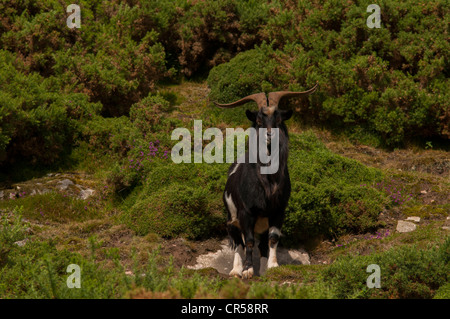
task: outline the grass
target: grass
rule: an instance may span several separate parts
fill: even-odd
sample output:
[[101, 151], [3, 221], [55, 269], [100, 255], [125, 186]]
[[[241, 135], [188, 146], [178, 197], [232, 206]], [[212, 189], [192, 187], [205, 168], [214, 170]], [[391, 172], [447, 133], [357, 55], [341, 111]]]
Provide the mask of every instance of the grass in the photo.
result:
[[0, 201], [0, 209], [9, 209], [20, 206], [23, 207], [23, 213], [24, 217], [31, 218], [40, 222], [46, 222], [50, 221], [64, 223], [62, 222], [87, 220], [101, 215], [102, 205], [100, 202], [93, 199], [87, 201], [63, 194], [55, 191], [52, 191], [45, 194], [39, 194], [32, 196], [25, 196], [19, 199]]
[[[402, 234], [398, 233], [378, 238], [360, 238], [340, 247], [338, 243], [330, 253], [334, 262], [326, 265], [287, 265], [269, 270], [265, 276], [249, 281], [223, 278], [214, 271], [178, 269], [174, 267], [173, 259], [162, 256], [158, 247], [158, 237], [153, 234], [149, 238], [130, 235], [131, 241], [129, 246], [114, 246], [113, 235], [128, 231], [124, 226], [119, 227], [104, 219], [94, 219], [78, 222], [73, 221], [63, 230], [58, 230], [59, 238], [45, 233], [46, 229], [32, 227], [34, 231], [29, 234], [30, 223], [22, 219], [23, 208], [16, 208], [8, 213], [2, 210], [1, 246], [9, 248], [2, 250], [0, 262], [0, 292], [4, 298], [250, 298], [433, 298], [446, 298], [448, 294], [448, 264], [450, 253], [450, 241], [446, 231], [439, 229], [443, 221], [435, 221], [418, 227], [415, 232]], [[364, 268], [373, 263], [381, 265], [382, 289], [370, 289], [364, 284], [368, 276]], [[82, 272], [82, 289], [70, 289], [65, 285], [68, 275], [65, 269], [72, 263], [80, 265]], [[30, 239], [22, 248], [13, 243], [24, 238]], [[69, 250], [75, 237], [79, 240], [77, 249]], [[132, 238], [142, 238], [140, 244]], [[72, 238], [64, 237], [70, 234]]]

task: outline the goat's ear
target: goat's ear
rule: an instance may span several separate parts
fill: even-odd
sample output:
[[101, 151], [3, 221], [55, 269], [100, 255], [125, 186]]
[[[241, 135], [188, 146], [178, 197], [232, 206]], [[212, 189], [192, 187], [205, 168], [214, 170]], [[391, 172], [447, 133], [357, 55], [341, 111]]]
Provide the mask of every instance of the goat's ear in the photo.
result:
[[258, 112], [256, 111], [253, 112], [249, 110], [246, 110], [246, 115], [248, 119], [252, 122], [256, 122], [256, 119]]
[[290, 110], [284, 111], [285, 110], [281, 111], [281, 117], [283, 121], [287, 121], [288, 120], [292, 117], [293, 111], [294, 110]]

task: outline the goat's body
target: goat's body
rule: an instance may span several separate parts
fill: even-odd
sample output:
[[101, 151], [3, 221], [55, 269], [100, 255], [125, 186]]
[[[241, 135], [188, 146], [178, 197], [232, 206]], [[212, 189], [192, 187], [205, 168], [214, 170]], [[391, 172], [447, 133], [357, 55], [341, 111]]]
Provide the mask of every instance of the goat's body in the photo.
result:
[[[228, 221], [227, 228], [231, 245], [235, 252], [234, 268], [229, 274], [249, 278], [253, 275], [252, 253], [254, 242], [254, 234], [260, 234], [260, 240], [259, 247], [261, 259], [260, 265], [263, 270], [266, 265], [270, 268], [278, 266], [276, 258], [276, 251], [278, 239], [281, 234], [281, 227], [284, 219], [285, 211], [290, 195], [291, 187], [287, 163], [287, 130], [283, 130], [285, 134], [281, 140], [279, 170], [273, 174], [260, 174], [261, 163], [249, 163], [247, 152], [245, 163], [233, 163], [228, 172], [228, 178], [223, 196], [224, 203], [228, 213]], [[245, 263], [242, 263], [244, 247], [246, 252]]]
[[[313, 93], [317, 88], [317, 84], [309, 90], [301, 92], [282, 91], [272, 92], [267, 95], [262, 92], [249, 95], [234, 102], [225, 104], [215, 103], [218, 107], [227, 108], [236, 107], [252, 101], [257, 103], [259, 111], [253, 112], [246, 110], [246, 117], [253, 123], [253, 128], [263, 128], [267, 130], [261, 137], [265, 139], [267, 148], [263, 152], [271, 153], [271, 146], [272, 129], [279, 133], [279, 157], [275, 157], [277, 171], [263, 169], [266, 174], [262, 174], [261, 160], [254, 163], [249, 162], [249, 155], [247, 152], [245, 163], [235, 163], [230, 167], [223, 197], [224, 203], [228, 213], [228, 219], [227, 228], [231, 244], [235, 251], [235, 258], [231, 275], [251, 278], [253, 274], [252, 254], [254, 243], [254, 233], [261, 233], [259, 246], [262, 269], [266, 263], [268, 268], [277, 267], [276, 250], [287, 205], [290, 196], [291, 186], [287, 165], [288, 149], [288, 134], [284, 121], [289, 119], [292, 115], [292, 110], [288, 111], [278, 110], [278, 103], [282, 98], [303, 96]], [[242, 262], [245, 247], [245, 263]]]

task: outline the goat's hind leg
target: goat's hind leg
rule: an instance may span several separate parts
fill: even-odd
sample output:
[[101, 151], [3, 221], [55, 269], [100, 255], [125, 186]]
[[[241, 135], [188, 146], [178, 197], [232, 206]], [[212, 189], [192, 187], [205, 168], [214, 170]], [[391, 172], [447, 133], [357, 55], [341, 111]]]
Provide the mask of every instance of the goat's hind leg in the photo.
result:
[[268, 230], [260, 235], [260, 241], [258, 246], [260, 253], [260, 265], [259, 274], [260, 276], [264, 275], [267, 269], [268, 255], [269, 246], [268, 245]]

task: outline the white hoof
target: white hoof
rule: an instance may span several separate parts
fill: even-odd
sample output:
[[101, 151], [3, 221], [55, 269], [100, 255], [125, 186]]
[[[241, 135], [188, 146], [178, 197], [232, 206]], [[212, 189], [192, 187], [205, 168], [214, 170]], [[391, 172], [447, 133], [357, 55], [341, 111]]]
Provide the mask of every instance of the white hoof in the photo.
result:
[[238, 277], [238, 278], [242, 277], [243, 274], [242, 269], [243, 268], [239, 269], [236, 269], [234, 268], [230, 271], [229, 276], [234, 277]]
[[267, 269], [269, 269], [274, 268], [279, 266], [279, 265], [276, 259], [275, 260], [271, 259], [273, 260], [269, 260], [267, 265]]
[[253, 277], [254, 273], [254, 272], [252, 267], [248, 269], [243, 271], [242, 274], [242, 278], [245, 279], [251, 279]]

